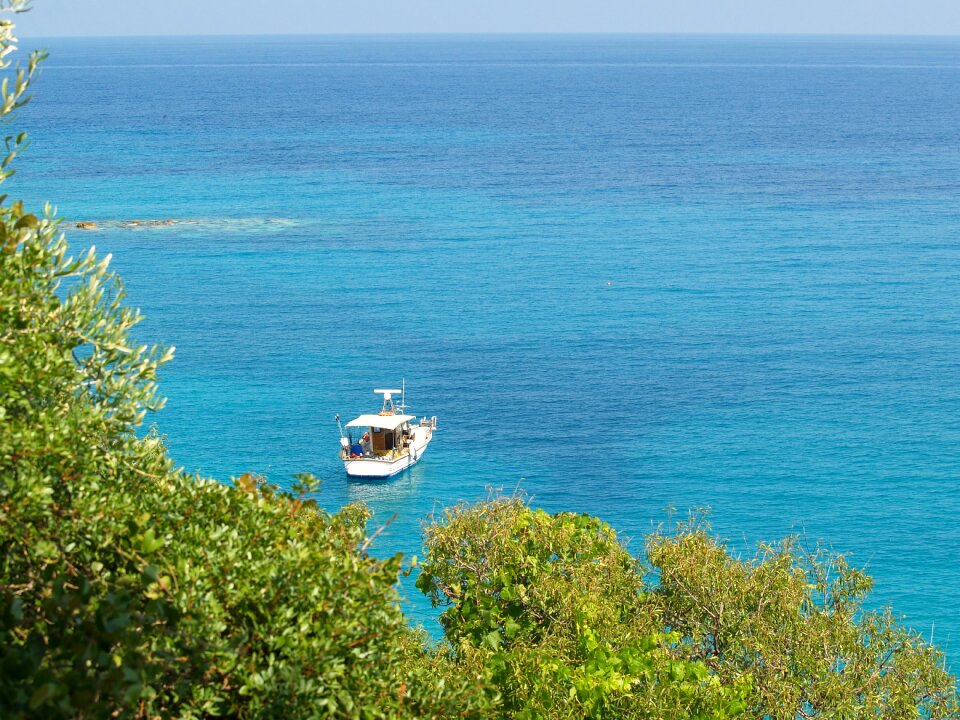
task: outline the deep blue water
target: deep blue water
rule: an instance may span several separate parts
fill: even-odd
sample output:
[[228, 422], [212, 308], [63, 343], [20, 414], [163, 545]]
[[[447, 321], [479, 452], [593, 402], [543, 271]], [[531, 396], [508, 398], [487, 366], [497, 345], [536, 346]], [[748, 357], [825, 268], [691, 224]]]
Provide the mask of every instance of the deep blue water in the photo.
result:
[[[958, 659], [960, 635], [960, 40], [755, 37], [455, 37], [121, 40], [56, 40], [34, 102], [18, 121], [35, 139], [8, 190], [33, 202], [51, 199], [69, 221], [172, 218], [196, 224], [69, 233], [75, 243], [113, 253], [132, 302], [148, 315], [139, 335], [178, 346], [162, 380], [169, 406], [154, 419], [179, 464], [225, 480], [251, 470], [284, 485], [297, 470], [323, 477], [327, 507], [365, 499], [383, 520], [399, 517], [378, 540], [378, 552], [418, 552], [420, 523], [437, 506], [521, 485], [543, 508], [595, 513], [635, 539], [676, 510], [710, 506], [715, 530], [741, 549], [796, 532], [850, 554], [876, 578], [875, 604], [891, 604]], [[440, 417], [441, 429], [422, 464], [395, 481], [373, 485], [348, 483], [336, 458], [338, 437], [333, 418], [378, 408], [372, 389], [405, 379], [414, 412]]]

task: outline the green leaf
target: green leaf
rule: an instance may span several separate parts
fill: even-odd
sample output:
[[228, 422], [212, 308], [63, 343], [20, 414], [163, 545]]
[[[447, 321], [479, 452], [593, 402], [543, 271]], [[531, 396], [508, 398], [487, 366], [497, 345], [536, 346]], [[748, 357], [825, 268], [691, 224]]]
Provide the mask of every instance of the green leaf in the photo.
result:
[[143, 535], [141, 539], [140, 546], [141, 552], [147, 555], [153, 554], [163, 546], [164, 542], [162, 538], [157, 538], [153, 529], [149, 528]]
[[15, 223], [14, 227], [15, 229], [28, 228], [35, 228], [39, 225], [38, 220], [34, 214], [25, 214]]
[[497, 651], [501, 644], [501, 636], [499, 631], [495, 630], [487, 633], [484, 637], [484, 645], [493, 651]]
[[31, 710], [37, 710], [42, 706], [46, 704], [54, 697], [56, 690], [56, 685], [53, 683], [43, 683], [34, 690], [30, 696], [28, 705]]

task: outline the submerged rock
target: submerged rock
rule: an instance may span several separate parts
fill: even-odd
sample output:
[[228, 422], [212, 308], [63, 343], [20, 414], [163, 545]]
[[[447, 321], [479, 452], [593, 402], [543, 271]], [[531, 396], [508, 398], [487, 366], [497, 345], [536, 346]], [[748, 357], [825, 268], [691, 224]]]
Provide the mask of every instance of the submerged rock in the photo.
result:
[[162, 219], [158, 220], [134, 220], [119, 222], [120, 227], [145, 227], [168, 226], [176, 224], [178, 221], [171, 219]]
[[201, 218], [179, 219], [172, 218], [154, 219], [123, 219], [103, 220], [99, 222], [87, 221], [81, 221], [74, 223], [74, 227], [85, 230], [113, 230], [120, 229], [136, 231], [169, 228], [178, 228], [184, 226], [195, 226], [202, 229], [221, 229], [233, 231], [255, 231], [267, 227], [283, 228], [296, 226], [298, 221], [285, 218], [219, 218]]

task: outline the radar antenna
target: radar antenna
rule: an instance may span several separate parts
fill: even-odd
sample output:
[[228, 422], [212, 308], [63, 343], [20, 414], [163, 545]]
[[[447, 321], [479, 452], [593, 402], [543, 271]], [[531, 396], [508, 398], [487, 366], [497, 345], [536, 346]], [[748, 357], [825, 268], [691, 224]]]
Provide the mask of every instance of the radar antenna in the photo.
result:
[[383, 395], [384, 400], [380, 415], [392, 415], [396, 414], [396, 411], [393, 400], [393, 395], [403, 393], [403, 389], [375, 389], [373, 393]]

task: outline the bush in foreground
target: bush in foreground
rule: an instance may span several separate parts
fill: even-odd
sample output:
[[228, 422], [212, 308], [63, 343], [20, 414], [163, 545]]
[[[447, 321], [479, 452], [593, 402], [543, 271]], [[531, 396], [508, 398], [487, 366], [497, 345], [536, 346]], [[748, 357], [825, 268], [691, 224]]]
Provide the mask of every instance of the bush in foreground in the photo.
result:
[[680, 636], [664, 627], [645, 589], [637, 561], [625, 551], [611, 527], [593, 517], [568, 513], [551, 515], [515, 498], [453, 508], [425, 531], [428, 555], [417, 584], [438, 605], [449, 605], [440, 618], [455, 661], [474, 675], [488, 677], [490, 690], [503, 695], [502, 709], [508, 716], [524, 718], [691, 718], [728, 718], [743, 714], [751, 680], [746, 674], [723, 686], [703, 662], [688, 660], [675, 650]]
[[736, 559], [698, 523], [681, 524], [675, 533], [655, 532], [646, 538], [646, 567], [627, 553], [610, 527], [593, 517], [568, 513], [550, 515], [512, 497], [450, 509], [426, 529], [428, 556], [417, 584], [446, 611], [440, 616], [454, 659], [477, 676], [486, 674], [511, 717], [589, 717], [916, 718], [958, 717], [957, 682], [944, 668], [944, 656], [916, 634], [897, 625], [890, 611], [869, 611], [862, 606], [871, 581], [839, 556], [803, 553], [793, 542], [763, 549], [755, 559]]

